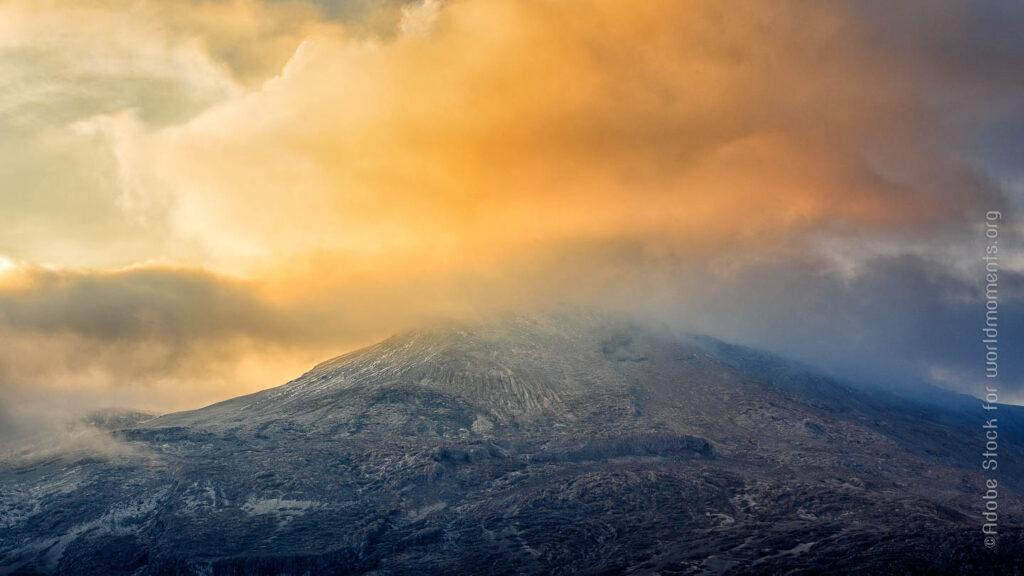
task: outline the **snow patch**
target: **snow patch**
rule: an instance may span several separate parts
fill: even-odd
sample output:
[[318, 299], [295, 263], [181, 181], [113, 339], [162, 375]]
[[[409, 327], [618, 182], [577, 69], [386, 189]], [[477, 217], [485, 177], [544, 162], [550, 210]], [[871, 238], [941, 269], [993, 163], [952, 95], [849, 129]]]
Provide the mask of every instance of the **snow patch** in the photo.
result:
[[489, 419], [482, 415], [478, 415], [471, 426], [472, 431], [477, 434], [485, 434], [493, 430], [494, 426], [492, 422]]
[[316, 507], [319, 503], [315, 501], [282, 499], [256, 499], [250, 498], [242, 507], [243, 511], [250, 515], [263, 515], [267, 514], [284, 515], [299, 515], [304, 514], [310, 509]]
[[416, 522], [434, 513], [438, 512], [447, 508], [447, 502], [439, 501], [408, 512], [409, 522]]

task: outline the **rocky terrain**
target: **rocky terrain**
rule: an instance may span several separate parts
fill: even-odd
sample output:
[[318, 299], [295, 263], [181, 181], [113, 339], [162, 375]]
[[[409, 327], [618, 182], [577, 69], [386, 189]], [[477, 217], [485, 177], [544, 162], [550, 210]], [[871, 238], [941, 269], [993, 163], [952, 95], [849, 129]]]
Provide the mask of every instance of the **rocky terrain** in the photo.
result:
[[976, 400], [937, 391], [926, 400], [852, 387], [764, 353], [697, 336], [681, 337], [664, 330], [577, 311], [540, 316], [518, 316], [412, 332], [328, 361], [283, 386], [188, 412], [157, 417], [105, 414], [95, 420], [125, 447], [121, 453], [20, 454], [0, 462], [0, 574], [864, 574], [1021, 574], [1023, 569], [1024, 416], [1016, 407], [1001, 406], [1000, 539], [995, 551], [981, 545], [981, 411]]

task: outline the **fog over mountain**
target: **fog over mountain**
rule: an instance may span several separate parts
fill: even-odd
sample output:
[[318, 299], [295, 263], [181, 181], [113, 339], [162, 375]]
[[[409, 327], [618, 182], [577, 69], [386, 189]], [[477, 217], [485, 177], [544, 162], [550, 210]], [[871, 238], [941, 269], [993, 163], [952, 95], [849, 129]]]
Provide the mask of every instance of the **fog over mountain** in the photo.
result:
[[937, 391], [924, 403], [822, 377], [778, 356], [582, 309], [542, 315], [510, 315], [407, 332], [322, 363], [285, 385], [191, 411], [160, 416], [100, 414], [93, 419], [122, 450], [21, 453], [4, 459], [0, 468], [0, 573], [206, 574], [440, 574], [463, 573], [811, 574], [832, 573], [911, 574], [1018, 573], [1024, 515], [1022, 501], [1024, 410], [1001, 405], [1000, 548], [990, 553], [977, 545], [980, 522], [979, 434], [973, 399]]

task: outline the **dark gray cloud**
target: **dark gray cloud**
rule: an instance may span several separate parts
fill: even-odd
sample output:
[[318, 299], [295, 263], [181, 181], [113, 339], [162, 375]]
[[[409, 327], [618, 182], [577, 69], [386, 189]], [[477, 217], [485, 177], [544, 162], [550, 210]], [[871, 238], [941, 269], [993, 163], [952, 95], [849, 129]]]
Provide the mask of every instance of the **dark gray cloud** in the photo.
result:
[[[947, 265], [920, 256], [904, 255], [870, 259], [851, 275], [838, 271], [828, 260], [808, 259], [768, 264], [747, 270], [729, 282], [715, 283], [700, 298], [701, 306], [690, 309], [685, 326], [796, 358], [849, 381], [896, 387], [932, 383], [977, 396], [983, 391], [985, 356], [981, 330], [985, 322], [984, 279], [979, 266], [971, 278], [952, 272]], [[1000, 273], [1001, 384], [1007, 400], [1024, 402], [1024, 360], [1016, 351], [1024, 340], [1024, 275], [1013, 272]]]
[[358, 35], [370, 35], [388, 39], [397, 33], [402, 8], [416, 3], [421, 0], [308, 0], [312, 4], [319, 7], [327, 17], [337, 20], [344, 24], [348, 30]]
[[64, 271], [33, 270], [29, 289], [0, 292], [0, 318], [9, 328], [26, 332], [68, 332], [87, 338], [106, 341], [160, 339], [195, 341], [245, 335], [256, 338], [294, 338], [302, 318], [292, 319], [259, 299], [244, 284], [195, 269], [143, 268], [112, 273], [80, 273]]

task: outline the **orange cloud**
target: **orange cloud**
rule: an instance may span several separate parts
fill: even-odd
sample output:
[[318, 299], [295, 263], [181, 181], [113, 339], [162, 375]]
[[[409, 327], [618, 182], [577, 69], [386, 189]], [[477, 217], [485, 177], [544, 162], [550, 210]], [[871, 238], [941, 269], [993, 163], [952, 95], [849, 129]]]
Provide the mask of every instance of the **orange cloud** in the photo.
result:
[[[84, 389], [88, 377], [108, 388], [126, 380], [150, 381], [170, 406], [174, 389], [189, 390], [189, 403], [267, 386], [309, 361], [427, 318], [503, 306], [525, 307], [567, 300], [666, 310], [700, 311], [700, 302], [767, 263], [812, 262], [801, 274], [841, 277], [878, 254], [928, 253], [948, 235], [970, 232], [970, 214], [1004, 204], [1000, 187], [958, 155], [934, 99], [962, 88], [960, 73], [900, 45], [919, 40], [883, 35], [857, 5], [792, 1], [762, 5], [719, 0], [552, 0], [424, 0], [403, 5], [391, 2], [365, 22], [388, 22], [388, 34], [371, 34], [361, 24], [333, 21], [308, 4], [244, 0], [173, 3], [102, 1], [65, 5], [14, 0], [0, 4], [0, 37], [32, 66], [0, 60], [0, 89], [18, 97], [0, 105], [1, 133], [14, 135], [0, 149], [11, 169], [0, 172], [12, 223], [0, 232], [0, 253], [21, 260], [54, 262], [55, 285], [30, 265], [8, 272], [2, 295], [15, 305], [63, 310], [48, 332], [42, 312], [19, 328], [13, 311], [0, 327], [21, 342], [9, 360], [21, 379], [64, 350], [68, 368], [56, 376]], [[131, 337], [108, 337], [104, 319], [80, 310], [127, 289], [146, 325], [125, 319]], [[185, 281], [210, 288], [184, 300], [172, 297]], [[921, 39], [956, 37], [944, 18], [938, 34], [924, 26]], [[171, 273], [165, 265], [126, 269], [128, 263], [152, 260], [179, 264]], [[41, 176], [53, 162], [63, 167], [57, 176]], [[174, 323], [172, 310], [196, 321]], [[205, 317], [232, 328], [222, 334]], [[208, 394], [195, 382], [214, 381]]]
[[874, 177], [862, 151], [889, 129], [896, 137], [917, 126], [899, 115], [911, 98], [898, 78], [887, 77], [857, 49], [857, 34], [839, 7], [789, 6], [755, 9], [700, 2], [650, 2], [641, 7], [614, 2], [519, 3], [501, 0], [424, 3], [405, 12], [412, 31], [389, 42], [350, 38], [337, 28], [318, 32], [306, 39], [279, 75], [258, 89], [223, 102], [185, 124], [153, 130], [137, 123], [95, 120], [117, 146], [130, 197], [162, 197], [181, 258], [248, 276], [312, 254], [336, 254], [339, 267], [457, 267], [500, 261], [502, 255], [569, 240], [645, 236], [699, 249], [711, 233], [768, 245], [821, 229], [870, 229], [944, 220], [963, 206], [963, 196], [936, 202], [934, 191], [908, 190]]

